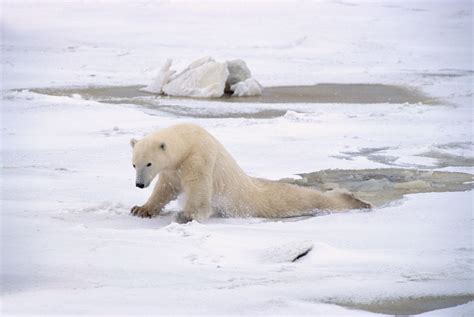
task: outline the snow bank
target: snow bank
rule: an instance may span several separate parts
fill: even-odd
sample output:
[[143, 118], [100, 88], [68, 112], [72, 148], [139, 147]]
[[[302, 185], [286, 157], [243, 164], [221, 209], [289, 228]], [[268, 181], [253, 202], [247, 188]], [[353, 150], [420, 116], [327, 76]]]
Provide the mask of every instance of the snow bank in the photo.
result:
[[172, 96], [182, 96], [200, 98], [217, 98], [221, 97], [226, 93], [236, 96], [254, 96], [261, 95], [262, 91], [262, 87], [255, 79], [251, 78], [251, 74], [246, 64], [243, 60], [235, 60], [222, 63], [217, 62], [211, 57], [203, 57], [193, 62], [181, 72], [175, 76], [176, 71], [170, 69], [172, 63], [172, 59], [167, 59], [163, 66], [150, 84], [142, 90], [147, 92]]

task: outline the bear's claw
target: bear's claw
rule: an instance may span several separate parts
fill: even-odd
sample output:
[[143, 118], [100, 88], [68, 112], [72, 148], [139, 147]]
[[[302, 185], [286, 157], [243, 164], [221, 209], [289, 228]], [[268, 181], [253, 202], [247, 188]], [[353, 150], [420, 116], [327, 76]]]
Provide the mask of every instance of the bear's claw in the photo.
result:
[[131, 210], [131, 213], [132, 215], [144, 218], [151, 218], [153, 214], [148, 210], [148, 208], [138, 206], [134, 206]]
[[190, 215], [182, 211], [178, 213], [176, 217], [176, 222], [182, 224], [192, 221], [193, 219]]

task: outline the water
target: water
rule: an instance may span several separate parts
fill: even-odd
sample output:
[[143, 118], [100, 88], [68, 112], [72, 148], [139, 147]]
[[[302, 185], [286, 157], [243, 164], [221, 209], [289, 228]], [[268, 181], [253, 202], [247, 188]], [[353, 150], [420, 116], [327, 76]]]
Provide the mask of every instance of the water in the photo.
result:
[[344, 188], [355, 194], [355, 196], [376, 206], [380, 206], [403, 197], [403, 195], [415, 193], [438, 192], [465, 191], [474, 189], [473, 175], [465, 173], [450, 172], [430, 171], [411, 169], [391, 168], [380, 168], [378, 169], [346, 170], [324, 170], [311, 173], [299, 174], [303, 179], [283, 179], [282, 181], [304, 186], [311, 186], [323, 191], [327, 190]]

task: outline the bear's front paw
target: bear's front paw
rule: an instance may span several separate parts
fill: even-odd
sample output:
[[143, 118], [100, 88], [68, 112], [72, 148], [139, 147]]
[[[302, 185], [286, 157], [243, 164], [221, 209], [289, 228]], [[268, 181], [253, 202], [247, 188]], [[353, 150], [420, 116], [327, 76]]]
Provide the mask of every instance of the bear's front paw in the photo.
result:
[[182, 211], [178, 213], [176, 217], [176, 222], [182, 224], [189, 222], [193, 220], [192, 216], [185, 212]]
[[144, 218], [150, 218], [155, 214], [150, 209], [143, 206], [135, 206], [131, 209], [131, 213], [132, 215]]

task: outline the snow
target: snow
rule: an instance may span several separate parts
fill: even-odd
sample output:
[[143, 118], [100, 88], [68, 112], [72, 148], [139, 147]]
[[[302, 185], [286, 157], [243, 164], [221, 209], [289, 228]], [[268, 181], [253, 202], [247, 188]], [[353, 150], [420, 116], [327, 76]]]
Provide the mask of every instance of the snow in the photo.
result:
[[[26, 1], [3, 2], [1, 181], [1, 315], [28, 314], [206, 314], [370, 316], [379, 314], [339, 306], [333, 303], [367, 303], [411, 297], [473, 295], [474, 291], [472, 192], [413, 194], [371, 211], [282, 220], [211, 218], [208, 222], [180, 225], [172, 222], [180, 202], [170, 203], [166, 214], [149, 220], [129, 216], [131, 206], [145, 202], [152, 189], [135, 189], [129, 140], [179, 122], [196, 122], [219, 139], [249, 175], [274, 179], [330, 168], [349, 169], [401, 167], [473, 173], [472, 165], [438, 164], [442, 158], [425, 157], [426, 152], [472, 157], [472, 13], [470, 1], [395, 1], [385, 2], [333, 1], [263, 3], [259, 2], [147, 2], [43, 2], [38, 6]], [[267, 104], [186, 99], [156, 98], [157, 107], [99, 102], [78, 94], [68, 97], [39, 94], [25, 88], [149, 84], [170, 55], [177, 70], [203, 55], [212, 55], [217, 60], [244, 59], [261, 85], [309, 85], [319, 83], [386, 83], [415, 87], [437, 99], [439, 104]], [[472, 314], [473, 302], [424, 314], [428, 316], [455, 316]], [[270, 109], [279, 115], [261, 118], [252, 115]], [[158, 90], [166, 80], [161, 76], [152, 88]], [[309, 249], [309, 253], [292, 263], [296, 256]]]

